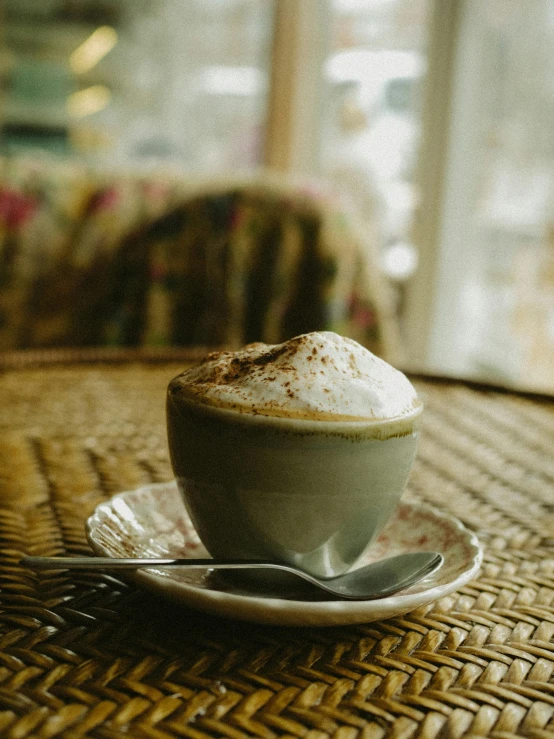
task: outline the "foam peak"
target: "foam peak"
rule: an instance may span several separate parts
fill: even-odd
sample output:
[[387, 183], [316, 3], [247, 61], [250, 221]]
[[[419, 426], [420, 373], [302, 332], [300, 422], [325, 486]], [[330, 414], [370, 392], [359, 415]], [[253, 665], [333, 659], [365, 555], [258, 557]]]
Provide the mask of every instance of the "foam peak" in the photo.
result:
[[227, 351], [211, 353], [198, 365], [179, 375], [172, 383], [172, 391], [180, 393], [212, 406], [230, 409], [245, 413], [315, 420], [379, 420], [402, 417], [420, 405], [414, 388], [405, 375], [353, 340], [331, 332], [315, 332], [301, 335], [279, 345], [250, 344], [235, 352]]

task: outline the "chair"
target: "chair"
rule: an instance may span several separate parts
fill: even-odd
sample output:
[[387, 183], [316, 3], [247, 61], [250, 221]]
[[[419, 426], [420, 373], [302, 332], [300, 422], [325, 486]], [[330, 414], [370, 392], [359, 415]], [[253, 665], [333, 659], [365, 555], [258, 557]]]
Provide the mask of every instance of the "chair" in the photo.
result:
[[95, 338], [103, 343], [127, 345], [184, 345], [237, 346], [257, 340], [272, 344], [312, 330], [333, 330], [355, 338], [376, 353], [396, 361], [400, 353], [397, 332], [383, 279], [380, 275], [376, 258], [332, 199], [321, 193], [273, 180], [265, 178], [222, 182], [191, 192], [169, 213], [128, 236], [116, 254], [111, 292], [102, 301], [106, 309], [97, 326], [104, 331]]
[[[64, 188], [78, 206], [57, 202], [56, 219], [50, 207], [43, 239], [29, 239], [29, 227], [20, 228], [17, 259], [12, 258], [0, 291], [0, 308], [11, 307], [12, 325], [0, 335], [0, 348], [113, 345], [117, 346], [168, 345], [237, 346], [253, 341], [278, 342], [311, 330], [333, 330], [352, 337], [389, 361], [398, 361], [399, 344], [394, 319], [372, 244], [367, 244], [330, 194], [267, 175], [237, 179], [186, 183], [178, 179], [166, 181], [164, 193], [153, 203], [148, 193], [162, 187], [163, 180], [128, 178], [78, 178], [73, 171], [74, 187]], [[60, 213], [66, 208], [66, 216], [60, 228]]]

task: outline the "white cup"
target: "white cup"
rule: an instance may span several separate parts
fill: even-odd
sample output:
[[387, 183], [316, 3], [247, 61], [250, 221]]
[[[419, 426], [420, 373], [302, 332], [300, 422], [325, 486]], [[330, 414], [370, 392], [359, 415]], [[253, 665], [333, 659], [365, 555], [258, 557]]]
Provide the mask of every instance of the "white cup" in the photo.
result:
[[317, 576], [333, 576], [343, 573], [354, 565], [369, 544], [380, 532], [397, 505], [405, 487], [416, 454], [422, 406], [398, 418], [372, 421], [327, 421], [294, 419], [257, 415], [207, 405], [185, 397], [170, 383], [167, 396], [167, 421], [170, 458], [177, 482], [192, 521], [202, 541], [212, 556], [224, 558], [269, 558], [297, 566]]

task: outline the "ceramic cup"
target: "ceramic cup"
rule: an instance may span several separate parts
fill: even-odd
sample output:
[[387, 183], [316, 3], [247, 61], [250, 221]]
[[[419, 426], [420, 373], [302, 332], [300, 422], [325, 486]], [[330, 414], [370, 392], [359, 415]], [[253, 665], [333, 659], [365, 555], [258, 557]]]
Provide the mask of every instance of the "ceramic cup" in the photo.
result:
[[214, 407], [183, 397], [169, 384], [167, 398], [168, 442], [172, 467], [187, 510], [202, 541], [212, 556], [226, 558], [269, 558], [298, 566], [317, 576], [334, 576], [348, 570], [382, 529], [396, 506], [404, 489], [416, 454], [422, 405], [400, 418], [376, 421], [316, 421], [262, 416]]
[[212, 556], [226, 558], [269, 558], [298, 566], [317, 576], [335, 576], [349, 569], [384, 526], [397, 504], [405, 487], [416, 452], [422, 406], [400, 418], [377, 421], [322, 421], [269, 417], [209, 406], [181, 396], [170, 382], [167, 397], [167, 420], [170, 457], [177, 483], [192, 521], [202, 541]]

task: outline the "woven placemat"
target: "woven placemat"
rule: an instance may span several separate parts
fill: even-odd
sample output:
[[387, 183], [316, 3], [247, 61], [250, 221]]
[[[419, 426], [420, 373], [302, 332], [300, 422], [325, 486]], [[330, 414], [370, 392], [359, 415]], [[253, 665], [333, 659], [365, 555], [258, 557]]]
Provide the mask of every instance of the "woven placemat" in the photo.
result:
[[142, 361], [140, 353], [7, 357], [0, 375], [0, 736], [10, 739], [32, 737], [191, 737], [241, 737], [372, 738], [387, 737], [554, 737], [554, 404], [551, 400], [471, 387], [465, 383], [415, 380], [426, 405], [423, 438], [406, 495], [452, 513], [477, 533], [487, 550], [480, 577], [456, 593], [397, 619], [349, 627], [313, 629], [258, 626], [220, 619], [170, 604], [109, 574], [51, 572], [38, 575], [17, 565], [22, 554], [63, 555], [88, 554], [83, 522], [97, 504], [115, 493], [147, 483], [172, 479], [165, 438], [164, 404], [166, 383], [186, 365], [187, 353], [167, 357], [155, 352]]

